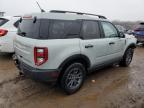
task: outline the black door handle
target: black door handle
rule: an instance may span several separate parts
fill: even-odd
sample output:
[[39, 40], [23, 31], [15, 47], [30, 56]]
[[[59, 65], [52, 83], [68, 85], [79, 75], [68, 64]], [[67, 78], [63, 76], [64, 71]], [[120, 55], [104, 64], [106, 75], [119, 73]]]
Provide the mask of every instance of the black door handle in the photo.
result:
[[115, 44], [115, 42], [110, 42], [109, 45]]
[[89, 45], [85, 45], [85, 48], [93, 48], [94, 46], [90, 44]]

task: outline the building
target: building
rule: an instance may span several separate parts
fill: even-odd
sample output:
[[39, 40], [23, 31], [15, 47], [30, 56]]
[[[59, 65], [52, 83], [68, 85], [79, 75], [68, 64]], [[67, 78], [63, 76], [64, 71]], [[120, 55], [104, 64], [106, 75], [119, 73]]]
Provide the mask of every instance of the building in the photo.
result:
[[0, 12], [0, 17], [3, 16], [4, 16], [5, 12]]

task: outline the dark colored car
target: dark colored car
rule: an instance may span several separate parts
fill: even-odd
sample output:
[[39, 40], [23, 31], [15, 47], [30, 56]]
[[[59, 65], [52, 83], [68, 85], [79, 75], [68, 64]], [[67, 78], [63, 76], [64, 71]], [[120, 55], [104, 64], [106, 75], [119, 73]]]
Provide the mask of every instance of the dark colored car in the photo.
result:
[[144, 46], [144, 22], [142, 23], [141, 23], [134, 29], [134, 33], [133, 33], [136, 38], [137, 38], [137, 42], [140, 43], [142, 43]]

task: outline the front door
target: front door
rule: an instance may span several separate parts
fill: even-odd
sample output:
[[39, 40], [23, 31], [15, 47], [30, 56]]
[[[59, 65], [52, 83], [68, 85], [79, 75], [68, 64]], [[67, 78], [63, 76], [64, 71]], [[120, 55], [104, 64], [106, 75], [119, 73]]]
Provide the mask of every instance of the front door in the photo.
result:
[[102, 28], [104, 32], [105, 38], [107, 39], [108, 43], [108, 49], [107, 53], [109, 60], [113, 60], [117, 59], [121, 57], [125, 46], [125, 38], [120, 38], [119, 34], [117, 30], [114, 25], [109, 22], [101, 22]]

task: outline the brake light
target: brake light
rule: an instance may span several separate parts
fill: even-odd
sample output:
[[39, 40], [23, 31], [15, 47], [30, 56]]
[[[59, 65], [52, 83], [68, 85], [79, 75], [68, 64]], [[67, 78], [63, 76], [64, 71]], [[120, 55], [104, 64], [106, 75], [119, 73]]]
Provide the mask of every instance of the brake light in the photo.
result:
[[23, 19], [32, 19], [32, 16], [30, 15], [27, 15], [23, 16]]
[[44, 47], [35, 47], [34, 50], [34, 59], [35, 65], [39, 66], [45, 63], [48, 59], [48, 48]]
[[8, 30], [2, 29], [0, 29], [0, 37], [3, 36], [5, 36], [7, 34]]

